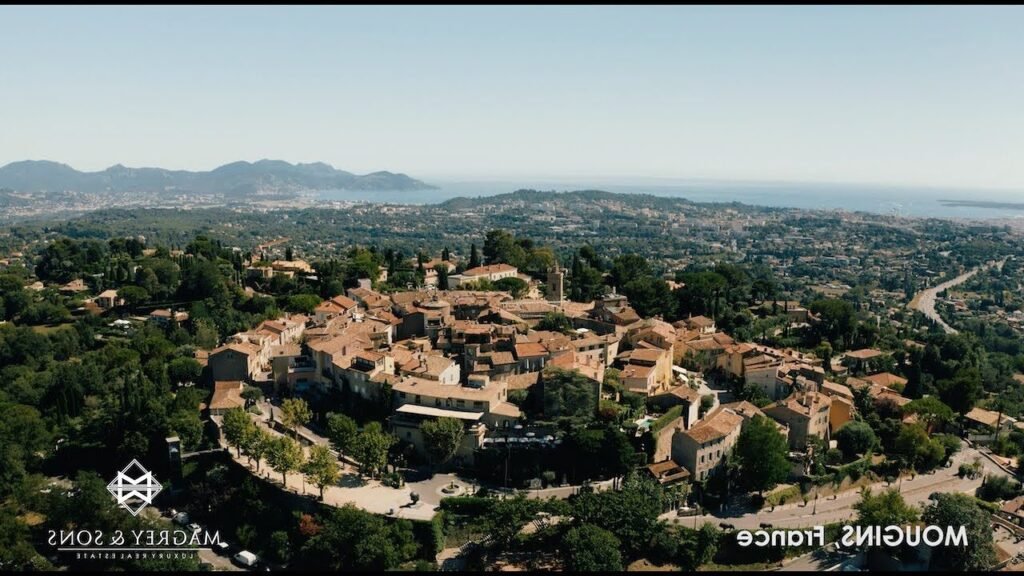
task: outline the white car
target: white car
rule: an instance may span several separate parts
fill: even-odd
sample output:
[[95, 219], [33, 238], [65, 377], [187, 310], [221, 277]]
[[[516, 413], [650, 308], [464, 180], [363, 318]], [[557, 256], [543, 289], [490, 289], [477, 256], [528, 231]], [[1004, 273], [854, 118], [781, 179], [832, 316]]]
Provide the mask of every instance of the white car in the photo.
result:
[[242, 550], [233, 557], [235, 561], [243, 566], [251, 568], [256, 566], [259, 560], [255, 554], [246, 550]]

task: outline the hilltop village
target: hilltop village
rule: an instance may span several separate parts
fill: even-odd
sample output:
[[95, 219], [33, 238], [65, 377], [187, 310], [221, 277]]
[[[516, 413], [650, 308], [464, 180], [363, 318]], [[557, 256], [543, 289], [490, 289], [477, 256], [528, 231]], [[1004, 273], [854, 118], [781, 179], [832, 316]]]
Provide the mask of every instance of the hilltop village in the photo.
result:
[[[988, 566], [1017, 554], [1013, 537], [1024, 506], [1016, 459], [1024, 450], [1024, 357], [1018, 327], [1021, 277], [1019, 246], [993, 229], [925, 228], [916, 223], [748, 212], [740, 206], [741, 226], [726, 225], [722, 215], [679, 220], [690, 240], [644, 248], [641, 238], [667, 231], [618, 225], [578, 244], [550, 243], [499, 228], [462, 234], [457, 250], [353, 245], [343, 249], [301, 238], [264, 235], [247, 248], [199, 233], [173, 245], [141, 236], [76, 239], [29, 227], [12, 230], [1, 275], [3, 408], [19, 425], [6, 431], [13, 472], [4, 490], [26, 538], [51, 526], [85, 523], [59, 499], [81, 500], [75, 510], [107, 507], [90, 488], [135, 458], [170, 484], [151, 510], [191, 525], [222, 530], [231, 545], [270, 567], [403, 568], [494, 566], [573, 569], [590, 549], [602, 551], [594, 565], [615, 568], [777, 565], [798, 560], [803, 549], [738, 550], [735, 530], [827, 525], [830, 531], [867, 515], [872, 506], [902, 510], [907, 522], [954, 507], [961, 516], [998, 514], [1005, 532], [979, 531], [979, 556], [956, 561]], [[525, 207], [515, 197], [450, 209], [491, 223]], [[928, 566], [951, 557], [924, 550], [912, 559], [847, 558], [858, 565]], [[340, 528], [355, 521], [377, 536], [373, 554], [344, 553], [360, 541]], [[623, 217], [652, 221], [657, 199], [620, 200]], [[548, 213], [563, 214], [564, 198], [541, 196]], [[60, 563], [28, 545], [24, 561]], [[969, 502], [928, 500], [943, 493], [971, 493]], [[579, 197], [604, 208], [618, 200], [598, 194]], [[16, 491], [66, 489], [25, 500]]]

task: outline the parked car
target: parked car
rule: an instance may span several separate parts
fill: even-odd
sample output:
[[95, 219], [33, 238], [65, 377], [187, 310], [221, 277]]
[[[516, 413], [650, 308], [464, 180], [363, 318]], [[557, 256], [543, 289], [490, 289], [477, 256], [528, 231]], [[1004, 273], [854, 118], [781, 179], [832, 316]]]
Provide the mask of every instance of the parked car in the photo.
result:
[[198, 532], [202, 530], [202, 528], [199, 524], [195, 523], [190, 523], [187, 527], [190, 532]]
[[259, 560], [255, 554], [246, 550], [242, 550], [233, 557], [234, 561], [242, 566], [249, 568], [254, 568], [258, 564]]
[[770, 529], [774, 527], [771, 523], [763, 522], [761, 523], [760, 524], [760, 528], [765, 529]]
[[720, 528], [725, 531], [730, 531], [735, 530], [735, 526], [734, 525], [730, 523], [723, 522], [719, 524]]
[[189, 515], [185, 512], [178, 512], [173, 518], [173, 522], [181, 526], [186, 526], [190, 521]]
[[216, 553], [223, 556], [227, 556], [230, 552], [231, 548], [229, 544], [223, 542], [219, 542], [212, 546], [212, 550]]

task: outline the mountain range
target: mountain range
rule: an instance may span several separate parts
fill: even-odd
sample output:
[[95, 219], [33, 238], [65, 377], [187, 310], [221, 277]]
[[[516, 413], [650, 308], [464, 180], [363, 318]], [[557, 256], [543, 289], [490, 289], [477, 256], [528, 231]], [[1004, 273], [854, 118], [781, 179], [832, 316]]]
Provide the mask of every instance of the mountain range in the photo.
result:
[[81, 172], [65, 164], [49, 161], [19, 161], [0, 167], [0, 187], [24, 193], [73, 191], [87, 193], [116, 193], [131, 192], [167, 194], [185, 193], [242, 197], [256, 195], [274, 195], [323, 190], [382, 191], [404, 191], [436, 189], [436, 187], [402, 174], [383, 171], [360, 175], [337, 169], [325, 163], [291, 164], [285, 161], [264, 159], [253, 163], [242, 161], [226, 164], [210, 171], [169, 170], [160, 168], [131, 168], [118, 164], [99, 172]]

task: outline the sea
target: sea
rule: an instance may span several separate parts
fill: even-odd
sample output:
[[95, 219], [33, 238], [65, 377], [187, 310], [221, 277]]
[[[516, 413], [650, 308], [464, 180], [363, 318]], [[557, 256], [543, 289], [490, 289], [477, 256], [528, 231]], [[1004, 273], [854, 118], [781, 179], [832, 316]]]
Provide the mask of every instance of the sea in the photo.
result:
[[[317, 194], [324, 200], [345, 200], [383, 203], [432, 204], [458, 197], [484, 197], [507, 193], [520, 189], [566, 191], [591, 189], [619, 193], [638, 193], [683, 198], [696, 202], [737, 202], [758, 206], [855, 211], [895, 216], [958, 219], [1019, 219], [1024, 223], [1024, 191], [983, 190], [960, 188], [927, 188], [875, 185], [806, 183], [695, 181], [664, 183], [641, 183], [559, 180], [502, 181], [430, 181], [438, 189], [411, 191], [379, 191], [367, 192], [336, 190], [323, 191]], [[1005, 206], [949, 205], [949, 202], [999, 202], [1019, 205]]]

